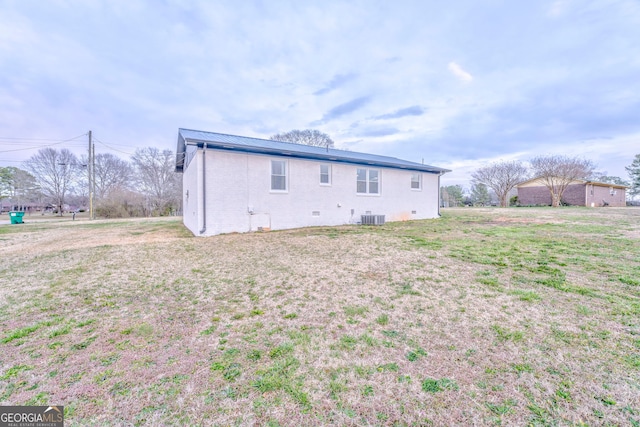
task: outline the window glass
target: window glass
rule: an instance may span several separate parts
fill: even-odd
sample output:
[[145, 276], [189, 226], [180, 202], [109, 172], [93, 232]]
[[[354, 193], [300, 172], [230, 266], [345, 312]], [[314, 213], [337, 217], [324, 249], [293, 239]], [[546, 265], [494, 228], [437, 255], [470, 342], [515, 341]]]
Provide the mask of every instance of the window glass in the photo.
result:
[[367, 189], [367, 170], [365, 169], [357, 169], [357, 193], [366, 193]]
[[282, 191], [286, 190], [286, 161], [281, 161], [271, 160], [271, 190], [278, 190]]
[[380, 171], [376, 169], [372, 169], [359, 168], [357, 171], [357, 193], [364, 194], [379, 194], [380, 189], [379, 180], [380, 175]]
[[321, 164], [320, 167], [320, 183], [323, 184], [330, 184], [330, 165]]
[[378, 184], [379, 178], [379, 172], [378, 170], [370, 169], [369, 172], [369, 193], [372, 194], [378, 194], [379, 190], [379, 182]]
[[419, 173], [413, 173], [411, 179], [411, 188], [414, 189], [421, 189], [421, 174]]

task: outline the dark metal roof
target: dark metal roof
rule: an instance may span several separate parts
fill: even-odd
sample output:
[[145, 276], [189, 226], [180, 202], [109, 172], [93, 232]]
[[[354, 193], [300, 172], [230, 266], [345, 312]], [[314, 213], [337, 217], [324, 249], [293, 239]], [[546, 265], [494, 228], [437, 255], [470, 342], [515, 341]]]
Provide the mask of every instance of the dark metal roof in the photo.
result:
[[450, 172], [450, 170], [428, 165], [417, 163], [391, 157], [327, 148], [270, 140], [179, 128], [176, 164], [176, 171], [181, 172], [184, 167], [184, 161], [187, 145], [207, 146], [207, 148], [263, 154], [275, 155], [288, 157], [376, 166], [419, 171], [438, 174]]

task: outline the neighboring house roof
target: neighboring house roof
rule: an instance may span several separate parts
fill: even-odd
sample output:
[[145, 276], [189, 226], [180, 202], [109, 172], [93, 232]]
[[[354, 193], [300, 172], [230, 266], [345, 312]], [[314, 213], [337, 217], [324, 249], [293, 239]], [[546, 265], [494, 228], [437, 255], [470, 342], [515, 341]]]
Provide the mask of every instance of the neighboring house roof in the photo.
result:
[[452, 170], [403, 160], [391, 157], [299, 144], [270, 140], [185, 129], [179, 129], [176, 163], [176, 171], [183, 172], [184, 162], [187, 145], [195, 145], [202, 147], [205, 143], [210, 148], [232, 151], [274, 155], [306, 159], [337, 162], [395, 168], [442, 174]]
[[[616, 184], [593, 181], [580, 179], [572, 181], [571, 185], [577, 184], [590, 185], [606, 187], [611, 187], [620, 189], [624, 189], [628, 188], [627, 186]], [[519, 183], [516, 187], [526, 186], [530, 186], [538, 181], [539, 181], [540, 186], [544, 186], [542, 178], [537, 178], [529, 179], [529, 180]]]

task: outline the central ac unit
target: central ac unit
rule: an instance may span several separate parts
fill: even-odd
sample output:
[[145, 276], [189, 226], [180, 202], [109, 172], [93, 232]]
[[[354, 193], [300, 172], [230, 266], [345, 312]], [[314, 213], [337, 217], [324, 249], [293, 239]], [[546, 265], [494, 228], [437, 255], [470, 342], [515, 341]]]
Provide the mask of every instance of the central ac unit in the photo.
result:
[[364, 225], [384, 225], [385, 223], [385, 215], [362, 215], [361, 218], [361, 224]]

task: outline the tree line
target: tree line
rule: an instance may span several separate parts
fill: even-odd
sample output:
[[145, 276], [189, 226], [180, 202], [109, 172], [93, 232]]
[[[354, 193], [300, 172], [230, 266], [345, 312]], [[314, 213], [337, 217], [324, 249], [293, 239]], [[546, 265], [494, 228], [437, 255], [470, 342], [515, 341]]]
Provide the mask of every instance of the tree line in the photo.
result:
[[537, 178], [547, 188], [551, 196], [552, 206], [556, 207], [561, 205], [563, 195], [568, 186], [575, 181], [581, 179], [625, 186], [629, 187], [627, 194], [631, 199], [640, 194], [640, 154], [637, 154], [631, 164], [626, 167], [630, 180], [628, 181], [616, 176], [609, 176], [605, 173], [596, 171], [596, 165], [591, 161], [576, 157], [557, 155], [537, 156], [529, 161], [529, 167], [520, 161], [508, 161], [498, 162], [478, 169], [472, 174], [473, 182], [470, 193], [465, 195], [462, 186], [456, 185], [445, 186], [441, 188], [441, 202], [444, 206], [479, 205], [499, 204], [502, 208], [512, 204], [512, 192], [517, 185], [529, 179]]
[[[128, 161], [108, 153], [95, 155], [94, 166], [94, 207], [96, 216], [106, 218], [144, 216], [160, 216], [174, 214], [181, 210], [181, 175], [175, 172], [175, 154], [170, 150], [161, 150], [149, 147], [137, 149]], [[49, 210], [61, 216], [65, 210], [85, 210], [89, 208], [90, 191], [89, 186], [89, 160], [86, 155], [78, 157], [67, 149], [43, 148], [24, 163], [24, 169], [13, 167], [0, 167], [0, 199], [8, 199], [12, 209], [27, 210]]]
[[[170, 150], [160, 150], [156, 148], [137, 149], [128, 161], [111, 154], [96, 154], [94, 164], [94, 211], [96, 216], [105, 218], [168, 215], [181, 211], [181, 176], [175, 170], [175, 154]], [[8, 198], [11, 209], [25, 210], [46, 209], [62, 215], [65, 209], [84, 210], [89, 208], [90, 191], [89, 186], [89, 156], [77, 157], [67, 149], [43, 148], [24, 163], [24, 169], [13, 167], [0, 167], [0, 200]], [[334, 141], [326, 134], [313, 129], [295, 130], [273, 135], [269, 139], [326, 148], [334, 147]]]

